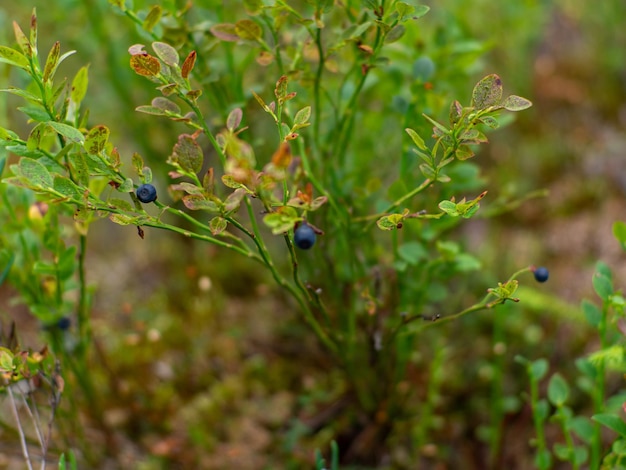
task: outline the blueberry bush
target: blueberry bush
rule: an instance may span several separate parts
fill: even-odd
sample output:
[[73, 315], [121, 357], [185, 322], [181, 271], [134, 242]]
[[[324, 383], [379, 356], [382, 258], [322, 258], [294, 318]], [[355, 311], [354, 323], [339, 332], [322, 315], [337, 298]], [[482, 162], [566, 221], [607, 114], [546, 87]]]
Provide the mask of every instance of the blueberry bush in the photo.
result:
[[[294, 312], [280, 341], [298, 351], [282, 355], [320, 369], [315, 390], [300, 394], [301, 419], [264, 418], [275, 434], [284, 436], [271, 464], [279, 468], [324, 467], [324, 458], [312, 448], [331, 449], [331, 465], [408, 468], [445, 460], [456, 466], [453, 443], [437, 444], [443, 428], [442, 398], [455, 373], [463, 374], [463, 359], [472, 344], [452, 339], [463, 336], [463, 323], [483, 310], [494, 329], [493, 350], [503, 350], [503, 316], [518, 310], [520, 281], [548, 282], [549, 272], [528, 259], [501, 279], [497, 266], [488, 266], [463, 242], [470, 223], [512, 213], [544, 193], [534, 187], [492, 199], [499, 191], [474, 160], [491, 132], [512, 124], [514, 114], [532, 107], [528, 99], [504, 92], [503, 79], [491, 72], [472, 85], [469, 77], [483, 46], [457, 39], [454, 66], [443, 65], [452, 41], [424, 26], [431, 12], [428, 6], [392, 0], [354, 2], [245, 0], [232, 9], [212, 0], [183, 6], [170, 2], [155, 5], [111, 0], [107, 9], [121, 28], [134, 29], [135, 41], [125, 44], [125, 57], [115, 70], [97, 70], [95, 65], [80, 65], [64, 80], [60, 71], [81, 56], [54, 41], [47, 54], [41, 52], [39, 24], [46, 15], [33, 11], [28, 29], [13, 22], [14, 39], [0, 46], [0, 61], [10, 70], [1, 92], [20, 102], [21, 123], [0, 126], [2, 181], [0, 268], [15, 297], [41, 325], [47, 348], [37, 354], [3, 341], [4, 390], [14, 401], [12, 385], [36, 376], [48, 386], [63, 449], [94, 466], [112, 458], [123, 464], [114, 444], [104, 450], [91, 445], [85, 429], [66, 430], [68, 423], [84, 420], [115, 442], [115, 415], [99, 391], [104, 383], [124, 397], [124, 380], [114, 372], [135, 361], [150, 364], [160, 351], [144, 348], [146, 357], [119, 357], [120, 366], [107, 365], [100, 337], [107, 329], [94, 319], [99, 280], [90, 274], [90, 242], [118, 226], [147, 243], [161, 230], [182, 250], [189, 244], [212, 247], [207, 264], [219, 259], [233, 270], [225, 276], [232, 289], [241, 273], [271, 281], [279, 311]], [[546, 361], [516, 356], [530, 376], [537, 468], [550, 468], [554, 456], [579, 468], [589, 462], [597, 469], [606, 450], [599, 423], [621, 432], [613, 407], [606, 406], [605, 362], [619, 354], [607, 334], [606, 311], [620, 308], [621, 294], [594, 277], [594, 286], [605, 306], [602, 314], [587, 301], [582, 308], [592, 328], [600, 331], [601, 352], [577, 365], [589, 384], [595, 422], [575, 418], [568, 405], [568, 384], [556, 373], [548, 385], [548, 401], [540, 399], [538, 386], [548, 369]], [[480, 431], [490, 450], [481, 458], [496, 468], [503, 443], [505, 413], [521, 407], [520, 400], [507, 401], [499, 386], [505, 363], [494, 361], [490, 425]], [[216, 448], [227, 428], [215, 429], [189, 418], [185, 443], [163, 440], [150, 451], [170, 464], [203, 465], [202, 454], [184, 459], [177, 447]], [[135, 111], [130, 139], [118, 139], [115, 120], [105, 121], [88, 108], [99, 75], [108, 73], [121, 98], [122, 115]], [[199, 378], [227, 366], [208, 364], [190, 367], [188, 380], [212, 389], [209, 404], [186, 407], [188, 416], [211, 417], [242, 393], [240, 382]], [[549, 451], [544, 432], [550, 413], [566, 439]], [[165, 435], [172, 431], [156, 417], [144, 424]], [[158, 398], [165, 416], [176, 411], [167, 405], [171, 389]], [[156, 344], [167, 331], [148, 330], [146, 341]], [[185, 274], [170, 267], [171, 290]], [[204, 339], [190, 327], [187, 348]], [[27, 438], [20, 432], [24, 459], [31, 465]], [[128, 252], [126, 263], [131, 261], [132, 247], [117, 243], [114, 252]], [[49, 437], [39, 439], [44, 466]], [[621, 456], [620, 440], [605, 461]], [[611, 280], [609, 269], [599, 264], [600, 278]], [[128, 433], [139, 432], [143, 423], [128, 423]], [[149, 415], [152, 404], [131, 403]], [[63, 375], [68, 404], [62, 407]], [[572, 433], [576, 433], [589, 447], [575, 443]], [[183, 391], [175, 404], [187, 406]], [[246, 311], [247, 320], [265, 312]], [[176, 372], [161, 372], [166, 383]], [[99, 373], [92, 369], [96, 361], [104, 365]], [[177, 308], [194, 310], [181, 300]], [[234, 433], [246, 428], [238, 421]]]

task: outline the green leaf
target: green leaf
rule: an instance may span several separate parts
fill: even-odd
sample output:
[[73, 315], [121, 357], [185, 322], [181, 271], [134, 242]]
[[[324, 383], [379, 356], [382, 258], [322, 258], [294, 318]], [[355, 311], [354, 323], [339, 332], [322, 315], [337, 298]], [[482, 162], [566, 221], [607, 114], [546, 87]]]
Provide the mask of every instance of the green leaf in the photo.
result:
[[594, 290], [599, 297], [604, 301], [608, 301], [609, 297], [613, 294], [613, 289], [612, 282], [607, 277], [597, 272], [593, 274], [592, 282]]
[[281, 76], [276, 84], [275, 91], [275, 96], [280, 103], [284, 102], [287, 96], [287, 92], [288, 78], [285, 76]]
[[60, 50], [60, 42], [56, 41], [52, 47], [48, 55], [45, 65], [43, 75], [43, 79], [44, 83], [49, 81], [53, 79], [54, 73], [57, 67], [59, 62]]
[[406, 21], [407, 17], [412, 14], [415, 10], [415, 7], [411, 5], [404, 2], [397, 2], [395, 6], [400, 21]]
[[431, 118], [427, 115], [426, 114], [422, 114], [422, 116], [426, 119], [433, 125], [435, 129], [440, 129], [438, 130], [442, 132], [442, 134], [449, 134], [450, 130], [438, 122]]
[[612, 230], [614, 236], [621, 245], [623, 250], [626, 250], [626, 223], [618, 221], [613, 224]]
[[210, 32], [217, 38], [223, 41], [232, 42], [236, 42], [240, 39], [236, 32], [235, 25], [228, 23], [222, 23], [214, 25], [210, 28]]
[[401, 24], [397, 24], [386, 34], [384, 42], [387, 43], [391, 43], [395, 42], [401, 38], [405, 33], [406, 32], [406, 28]]
[[590, 362], [588, 358], [578, 358], [575, 362], [576, 367], [581, 373], [587, 377], [594, 379], [597, 377], [598, 370], [596, 366]]
[[126, 212], [132, 212], [134, 209], [132, 205], [127, 201], [122, 199], [116, 198], [110, 198], [107, 200], [107, 204], [111, 207], [119, 209]]
[[395, 229], [400, 229], [404, 220], [408, 214], [408, 210], [401, 214], [393, 214], [381, 217], [377, 222], [379, 229], [387, 231]]
[[183, 134], [179, 136], [178, 141], [174, 146], [172, 154], [169, 161], [177, 164], [185, 171], [192, 173], [197, 173], [201, 170], [204, 158], [202, 148], [191, 135]]
[[485, 77], [477, 83], [472, 93], [472, 106], [480, 110], [499, 105], [502, 98], [503, 89], [501, 80], [499, 76], [495, 74], [492, 74]]
[[0, 62], [2, 62], [19, 67], [26, 70], [29, 70], [29, 62], [26, 56], [14, 49], [4, 46], [0, 46]]
[[426, 5], [416, 5], [414, 12], [411, 14], [411, 18], [414, 19], [418, 19], [424, 16], [430, 11], [430, 7]]
[[187, 195], [183, 197], [183, 202], [186, 207], [191, 210], [202, 210], [212, 212], [220, 212], [220, 208], [214, 201], [207, 199], [202, 195]]
[[401, 244], [398, 248], [398, 254], [401, 259], [405, 261], [410, 265], [417, 265], [421, 261], [427, 258], [428, 252], [421, 243], [412, 241]]
[[139, 153], [135, 152], [134, 152], [132, 156], [131, 161], [133, 167], [135, 171], [138, 175], [142, 175], [142, 170], [144, 166], [144, 164], [143, 159]]
[[503, 101], [502, 105], [506, 110], [515, 112], [523, 110], [532, 107], [532, 102], [525, 98], [518, 96], [514, 95], [510, 95]]
[[150, 167], [144, 166], [141, 171], [140, 175], [139, 175], [143, 183], [147, 184], [152, 182], [153, 178], [153, 176], [152, 171]]
[[594, 435], [594, 427], [589, 418], [584, 416], [575, 416], [571, 421], [571, 427], [573, 432], [583, 441], [588, 444], [592, 442]]
[[64, 452], [62, 453], [59, 458], [58, 467], [59, 470], [68, 470]]
[[267, 104], [264, 101], [258, 94], [253, 91], [252, 92], [252, 93], [255, 98], [260, 105], [264, 110], [266, 112], [274, 116], [274, 114]]
[[598, 261], [595, 266], [596, 272], [605, 277], [610, 281], [612, 282], [613, 278], [611, 269], [606, 263], [602, 261]]
[[258, 15], [261, 11], [263, 6], [263, 4], [262, 0], [244, 0], [244, 6], [246, 10], [247, 13], [252, 16]]
[[164, 97], [157, 97], [152, 100], [151, 105], [153, 107], [158, 108], [162, 110], [167, 114], [168, 113], [177, 115], [181, 115], [181, 110], [179, 106], [174, 102]]
[[588, 447], [582, 446], [584, 445], [574, 446], [574, 461], [577, 465], [579, 467], [587, 461], [589, 457], [589, 452], [587, 448]]
[[473, 256], [468, 253], [460, 253], [456, 257], [454, 265], [455, 265], [455, 270], [459, 272], [467, 272], [474, 271], [478, 270], [482, 268], [482, 264], [477, 258]]
[[473, 151], [469, 146], [465, 145], [460, 145], [456, 150], [454, 155], [459, 161], [463, 161], [473, 157], [475, 155]]
[[445, 200], [440, 202], [438, 206], [442, 211], [451, 216], [455, 217], [460, 215], [459, 211], [457, 209], [457, 204], [453, 202], [448, 200]]
[[294, 118], [294, 127], [298, 126], [298, 128], [302, 127], [307, 124], [311, 115], [311, 106], [305, 106], [307, 107], [303, 108], [297, 112]]
[[435, 180], [438, 176], [436, 171], [429, 165], [431, 164], [424, 163], [418, 166], [423, 175], [427, 178], [431, 180]]
[[134, 184], [132, 179], [130, 178], [126, 178], [122, 184], [117, 188], [118, 191], [124, 193], [128, 193], [134, 191]]
[[217, 216], [210, 220], [209, 224], [210, 232], [215, 236], [220, 234], [228, 227], [228, 222], [223, 217]]
[[229, 213], [237, 210], [240, 206], [241, 202], [247, 193], [243, 188], [237, 188], [234, 192], [230, 194], [224, 202], [224, 212]]
[[482, 123], [486, 125], [492, 129], [496, 129], [499, 128], [500, 124], [498, 120], [491, 116], [483, 116], [480, 120]]
[[229, 114], [227, 118], [226, 126], [229, 131], [234, 132], [238, 128], [241, 123], [243, 115], [241, 108], [234, 108]]
[[35, 121], [40, 122], [49, 122], [50, 116], [46, 110], [41, 106], [27, 106], [25, 107], [18, 107], [17, 109], [24, 113], [29, 117]]
[[142, 28], [150, 33], [159, 22], [162, 16], [162, 10], [161, 6], [157, 5], [153, 5], [151, 8], [142, 24]]
[[405, 131], [410, 137], [414, 143], [420, 150], [424, 151], [428, 151], [428, 149], [425, 144], [424, 140], [417, 133], [417, 132], [412, 129], [406, 127]]
[[236, 22], [234, 29], [236, 35], [240, 38], [246, 40], [259, 40], [262, 35], [262, 29], [257, 23], [252, 20], [248, 19], [244, 19]]
[[70, 246], [59, 255], [57, 266], [59, 279], [64, 281], [70, 278], [74, 272], [76, 268], [76, 253], [77, 249], [76, 246]]
[[563, 377], [557, 372], [551, 378], [548, 385], [548, 398], [553, 405], [557, 407], [562, 407], [566, 402], [568, 398], [569, 394], [569, 387], [567, 383]]
[[349, 28], [345, 31], [344, 36], [347, 39], [357, 39], [361, 37], [368, 29], [372, 27], [373, 24], [370, 20], [352, 28]]
[[559, 443], [555, 443], [553, 447], [553, 449], [554, 453], [559, 460], [564, 461], [568, 461], [572, 458], [570, 450], [568, 446], [564, 444]]
[[253, 194], [255, 193], [245, 186], [246, 185], [235, 180], [235, 178], [231, 175], [223, 175], [221, 179], [224, 185], [232, 189], [244, 188], [243, 189], [249, 194]]
[[195, 185], [187, 182], [183, 182], [175, 184], [170, 186], [171, 190], [176, 191], [182, 191], [188, 194], [203, 195], [204, 193], [204, 188]]
[[154, 106], [146, 105], [142, 105], [135, 108], [135, 111], [147, 114], [161, 116], [166, 116], [168, 115], [166, 111], [161, 108], [158, 108]]
[[110, 220], [115, 223], [119, 225], [125, 226], [134, 224], [135, 220], [135, 217], [127, 216], [129, 215], [119, 214], [111, 214], [109, 217]]
[[618, 433], [621, 437], [626, 439], [626, 424], [621, 417], [613, 414], [603, 413], [605, 414], [597, 414], [591, 417], [593, 418], [591, 419]]
[[34, 102], [38, 103], [42, 103], [41, 98], [28, 91], [13, 87], [9, 87], [4, 89], [0, 89], [0, 92], [5, 92], [13, 94]]
[[78, 105], [82, 102], [86, 94], [88, 86], [88, 70], [89, 66], [87, 65], [80, 68], [74, 77], [73, 81], [72, 81], [70, 97], [72, 101]]
[[26, 146], [30, 150], [34, 150], [40, 148], [41, 142], [45, 136], [46, 132], [48, 128], [45, 123], [39, 123], [32, 129], [27, 140]]
[[86, 137], [84, 146], [87, 152], [92, 155], [98, 155], [105, 149], [110, 133], [109, 129], [103, 125], [98, 125], [91, 129], [88, 133]]
[[9, 141], [20, 138], [14, 132], [9, 130], [2, 127], [0, 127], [0, 140]]
[[89, 182], [89, 167], [87, 161], [83, 152], [72, 152], [68, 157], [74, 179], [82, 186], [88, 187]]
[[[18, 44], [24, 53], [28, 57], [32, 57], [34, 52], [36, 53], [36, 44], [31, 45], [30, 40], [26, 36], [23, 31], [18, 24], [14, 20], [13, 24], [14, 32], [17, 44]], [[33, 46], [35, 49], [33, 52]]]
[[81, 200], [83, 196], [84, 190], [82, 190], [72, 181], [68, 178], [60, 175], [55, 175], [54, 178], [53, 187], [55, 191], [63, 195], [72, 199]]
[[53, 121], [48, 121], [47, 124], [56, 131], [56, 132], [70, 141], [76, 142], [81, 144], [85, 141], [85, 137], [79, 130], [74, 127], [61, 123]]
[[21, 176], [28, 180], [34, 186], [42, 188], [51, 188], [53, 185], [53, 178], [45, 166], [36, 160], [24, 157], [20, 159], [18, 166]]
[[177, 67], [179, 62], [179, 57], [178, 53], [175, 48], [168, 44], [161, 42], [152, 42], [152, 47], [158, 57], [167, 65], [171, 67]]
[[55, 265], [50, 263], [46, 262], [40, 260], [35, 262], [33, 266], [33, 273], [47, 276], [51, 276], [56, 277], [57, 269]]
[[284, 206], [277, 209], [276, 211], [266, 215], [263, 219], [264, 223], [270, 228], [271, 228], [274, 235], [282, 234], [292, 229], [296, 223], [302, 220], [302, 218], [298, 216], [296, 210], [288, 206]]
[[601, 322], [602, 318], [602, 314], [599, 308], [594, 304], [585, 298], [581, 303], [581, 307], [585, 317], [590, 326], [594, 328], [597, 328]]
[[529, 371], [530, 375], [533, 380], [538, 381], [542, 379], [546, 374], [548, 370], [549, 365], [547, 360], [542, 358], [535, 361], [531, 363]]

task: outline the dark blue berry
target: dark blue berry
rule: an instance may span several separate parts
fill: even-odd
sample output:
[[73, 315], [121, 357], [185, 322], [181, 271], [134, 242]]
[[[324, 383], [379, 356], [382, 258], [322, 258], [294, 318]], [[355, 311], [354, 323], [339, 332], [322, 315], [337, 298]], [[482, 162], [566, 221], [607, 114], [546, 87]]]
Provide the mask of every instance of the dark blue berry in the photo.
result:
[[144, 184], [139, 186], [136, 191], [136, 195], [139, 201], [143, 203], [147, 203], [154, 202], [157, 198], [157, 192], [155, 187], [151, 184]]
[[549, 277], [549, 272], [547, 268], [543, 267], [539, 267], [535, 269], [533, 273], [535, 278], [537, 282], [541, 282], [542, 283], [547, 281]]
[[294, 232], [294, 242], [297, 247], [304, 250], [310, 249], [315, 243], [316, 239], [316, 234], [313, 228], [305, 222], [300, 225]]
[[71, 321], [69, 317], [61, 317], [57, 322], [57, 327], [61, 330], [67, 330], [69, 329], [71, 325]]

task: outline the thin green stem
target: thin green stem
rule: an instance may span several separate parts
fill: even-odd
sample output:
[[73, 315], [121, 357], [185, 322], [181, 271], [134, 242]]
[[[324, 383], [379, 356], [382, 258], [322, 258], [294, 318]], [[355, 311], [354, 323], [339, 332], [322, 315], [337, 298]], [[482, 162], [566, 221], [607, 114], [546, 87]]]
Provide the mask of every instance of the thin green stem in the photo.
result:
[[342, 226], [346, 227], [346, 219], [348, 215], [345, 209], [341, 209], [334, 197], [322, 184], [317, 178], [312, 170], [308, 154], [305, 148], [303, 138], [298, 138], [295, 142], [298, 147], [298, 151], [301, 158], [302, 166], [304, 170], [305, 177], [309, 180], [315, 189], [322, 195], [326, 197], [330, 205], [339, 218], [338, 219]]
[[494, 375], [491, 382], [491, 401], [492, 405], [490, 409], [491, 421], [490, 452], [490, 468], [494, 469], [497, 468], [497, 462], [502, 446], [503, 420], [504, 412], [503, 393], [504, 371], [504, 356], [501, 350], [501, 346], [505, 345], [506, 341], [504, 328], [505, 310], [499, 310], [494, 313], [492, 340], [492, 349], [494, 356], [493, 362], [494, 366]]
[[86, 263], [87, 241], [86, 235], [81, 234], [79, 238], [78, 268], [79, 282], [79, 289], [78, 310], [77, 314], [79, 335], [81, 343], [81, 350], [86, 351], [87, 345], [91, 343], [91, 328], [89, 318], [89, 313], [88, 298], [86, 282]]
[[[593, 392], [593, 405], [595, 414], [599, 414], [604, 411], [605, 391], [606, 386], [605, 375], [605, 364], [602, 362], [598, 362], [595, 380], [595, 386]], [[598, 423], [594, 421], [594, 432], [592, 441], [590, 463], [590, 468], [598, 468], [602, 458], [602, 426]], [[609, 309], [609, 301], [603, 301], [602, 314], [598, 328], [601, 350], [605, 350], [608, 346], [607, 337], [607, 324]]]
[[222, 166], [225, 166], [226, 162], [226, 157], [222, 149], [217, 142], [217, 141], [207, 124], [200, 109], [195, 102], [183, 95], [181, 97], [190, 107], [194, 112], [198, 118], [203, 129], [205, 134], [209, 140], [212, 146], [218, 155], [220, 159]]
[[22, 427], [14, 395], [10, 384], [6, 384], [6, 389], [10, 398], [11, 407], [17, 427], [20, 439], [20, 442], [23, 456], [28, 469], [33, 470], [28, 450], [28, 446], [26, 441], [26, 437]]
[[[541, 412], [539, 408], [539, 385], [537, 380], [534, 376], [529, 365], [528, 367], [528, 374], [530, 378], [531, 397], [530, 398], [534, 425], [536, 436], [536, 445], [538, 454], [544, 454], [547, 449], [547, 444], [544, 429], [544, 420]], [[546, 469], [540, 466], [540, 470], [546, 470]], [[544, 462], [542, 458], [540, 462]]]
[[267, 52], [272, 52], [276, 59], [276, 63], [278, 70], [280, 76], [284, 75], [284, 68], [280, 52], [278, 30], [274, 29], [272, 23], [272, 19], [264, 12], [261, 17], [261, 18], [266, 24], [271, 33], [274, 44], [274, 48], [272, 50], [271, 48], [265, 49], [269, 51]]
[[[421, 328], [422, 330], [426, 328], [456, 320], [470, 313], [493, 308], [497, 305], [511, 299], [498, 297], [490, 288], [481, 301], [461, 311], [454, 314], [441, 317], [435, 317], [430, 321], [424, 324]], [[421, 314], [405, 318], [392, 332], [387, 342], [389, 345], [404, 326], [417, 320], [428, 320]], [[513, 281], [523, 273], [530, 272], [530, 268], [526, 267], [515, 272], [505, 283]]]
[[426, 179], [417, 187], [407, 193], [395, 201], [390, 205], [382, 212], [378, 214], [367, 216], [367, 219], [370, 221], [363, 227], [363, 233], [367, 233], [376, 222], [376, 220], [383, 216], [388, 214], [393, 211], [406, 201], [412, 198], [426, 189], [434, 182], [430, 179]]
[[577, 461], [576, 457], [574, 441], [573, 440], [571, 430], [569, 424], [569, 419], [563, 406], [559, 406], [557, 411], [556, 416], [560, 424], [565, 440], [573, 470], [578, 470], [580, 466]]
[[288, 234], [284, 234], [284, 239], [289, 251], [291, 259], [292, 267], [293, 278], [294, 282], [306, 300], [307, 300], [310, 304], [313, 300], [309, 291], [304, 285], [301, 280], [299, 274], [297, 257], [294, 246]]
[[231, 244], [210, 236], [204, 235], [198, 233], [183, 229], [177, 226], [158, 221], [150, 221], [150, 220], [143, 223], [143, 225], [171, 231], [185, 236], [189, 238], [200, 240], [234, 251], [248, 258], [253, 259], [259, 262], [263, 262], [259, 257], [250, 251], [236, 245]]
[[314, 84], [314, 111], [313, 134], [313, 139], [318, 159], [320, 155], [320, 134], [321, 112], [321, 93], [320, 91], [324, 66], [325, 60], [322, 42], [322, 29], [318, 28], [316, 32], [315, 39], [317, 49], [319, 58]]
[[331, 353], [337, 355], [337, 347], [320, 325], [314, 316], [306, 300], [308, 294], [303, 297], [300, 291], [282, 277], [274, 265], [268, 252], [263, 242], [252, 206], [249, 198], [245, 198], [246, 205], [253, 230], [254, 236], [253, 240], [257, 246], [259, 253], [262, 258], [264, 263], [269, 269], [277, 284], [286, 289], [299, 304], [305, 320], [311, 327], [318, 338]]

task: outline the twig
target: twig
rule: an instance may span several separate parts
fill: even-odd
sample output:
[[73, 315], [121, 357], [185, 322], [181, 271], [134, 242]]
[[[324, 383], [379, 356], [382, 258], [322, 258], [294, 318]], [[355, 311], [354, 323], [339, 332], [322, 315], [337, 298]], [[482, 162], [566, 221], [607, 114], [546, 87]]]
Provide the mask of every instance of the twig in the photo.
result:
[[26, 437], [23, 430], [20, 420], [18, 411], [16, 403], [11, 386], [8, 384], [6, 384], [6, 388], [8, 392], [10, 399], [14, 416], [16, 422], [23, 454], [26, 463], [29, 470], [33, 470], [30, 458], [26, 441]]

